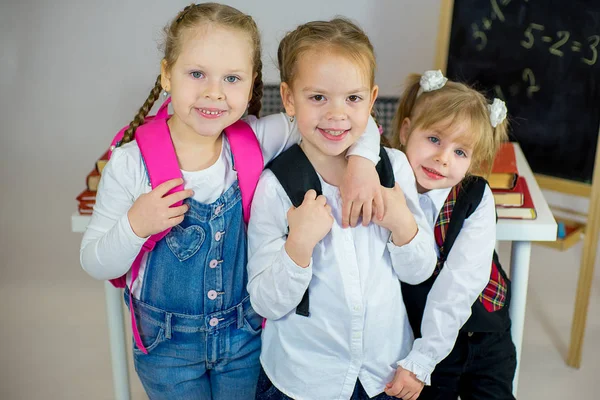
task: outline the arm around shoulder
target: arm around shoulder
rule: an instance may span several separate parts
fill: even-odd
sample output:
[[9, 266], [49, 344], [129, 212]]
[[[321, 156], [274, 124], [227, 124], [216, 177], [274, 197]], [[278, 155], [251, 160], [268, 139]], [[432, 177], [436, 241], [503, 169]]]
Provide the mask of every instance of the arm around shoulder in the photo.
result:
[[246, 121], [254, 131], [263, 153], [263, 157], [265, 166], [281, 153], [300, 141], [301, 136], [298, 130], [296, 122], [289, 119], [285, 113], [277, 113], [258, 118], [252, 116], [248, 116]]
[[412, 214], [417, 225], [417, 233], [410, 241], [402, 246], [396, 246], [391, 240], [388, 245], [394, 269], [401, 280], [410, 284], [419, 284], [430, 277], [436, 265], [437, 257], [435, 250], [435, 244], [432, 230], [420, 206], [414, 175], [406, 156], [398, 150], [386, 148], [394, 171], [395, 179], [403, 193], [406, 201], [406, 206]]

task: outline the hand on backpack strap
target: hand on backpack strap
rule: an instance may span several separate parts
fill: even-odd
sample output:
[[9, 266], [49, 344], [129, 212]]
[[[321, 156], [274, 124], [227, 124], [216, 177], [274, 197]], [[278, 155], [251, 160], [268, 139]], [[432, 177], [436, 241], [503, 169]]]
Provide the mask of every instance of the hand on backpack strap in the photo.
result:
[[359, 216], [362, 214], [362, 222], [363, 226], [367, 226], [371, 222], [373, 215], [377, 219], [381, 219], [385, 212], [379, 176], [373, 163], [368, 159], [358, 156], [349, 156], [348, 165], [340, 188], [340, 192], [342, 199], [342, 227], [357, 226]]
[[331, 229], [334, 220], [330, 208], [324, 195], [317, 196], [316, 191], [312, 189], [307, 191], [304, 197], [303, 203], [297, 208], [292, 206], [287, 212], [287, 216], [289, 231], [285, 246], [286, 251], [292, 260], [298, 265], [305, 268], [309, 266], [313, 250], [317, 243], [323, 239]]
[[140, 195], [128, 211], [128, 217], [130, 225], [134, 233], [141, 238], [145, 238], [177, 225], [183, 221], [184, 213], [188, 210], [188, 206], [184, 204], [179, 206], [171, 207], [172, 205], [193, 195], [193, 191], [188, 189], [166, 195], [170, 190], [182, 184], [184, 179], [177, 178], [165, 182], [153, 189], [151, 192]]
[[412, 213], [408, 207], [406, 201], [404, 194], [397, 182], [394, 188], [381, 187], [385, 206], [385, 213], [382, 220], [375, 219], [374, 222], [392, 232], [392, 240], [396, 246], [402, 246], [410, 242], [416, 236], [418, 229], [416, 222]]

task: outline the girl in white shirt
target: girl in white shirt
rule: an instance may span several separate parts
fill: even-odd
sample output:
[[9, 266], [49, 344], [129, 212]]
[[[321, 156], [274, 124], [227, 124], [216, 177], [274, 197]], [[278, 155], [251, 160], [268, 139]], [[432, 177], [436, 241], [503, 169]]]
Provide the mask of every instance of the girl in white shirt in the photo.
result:
[[[372, 45], [363, 31], [351, 22], [339, 19], [309, 22], [288, 33], [280, 43], [278, 53], [282, 97], [287, 115], [297, 122], [302, 138], [298, 151], [317, 175], [323, 194], [317, 196], [315, 190], [307, 190], [300, 206], [294, 208], [282, 185], [271, 170], [264, 170], [255, 193], [249, 229], [248, 289], [253, 308], [267, 319], [263, 334], [261, 365], [272, 386], [259, 384], [257, 399], [356, 399], [369, 398], [388, 399], [390, 395], [415, 400], [423, 386], [411, 371], [397, 366], [397, 362], [406, 357], [412, 346], [413, 338], [402, 297], [399, 279], [416, 285], [431, 276], [435, 263], [432, 233], [419, 206], [413, 173], [404, 154], [394, 149], [386, 149], [397, 184], [394, 188], [383, 188], [386, 209], [383, 219], [375, 218], [371, 225], [342, 230], [340, 192], [338, 188], [347, 167], [346, 152], [366, 126], [378, 89], [374, 82], [375, 60]], [[308, 316], [302, 315], [296, 311], [307, 289], [310, 299]], [[290, 169], [299, 168], [299, 164], [289, 164]]]
[[[117, 148], [103, 171], [92, 218], [81, 243], [80, 257], [83, 268], [96, 279], [113, 279], [127, 273], [126, 301], [136, 319], [139, 336], [135, 336], [134, 359], [136, 370], [150, 399], [253, 399], [259, 370], [261, 317], [252, 309], [246, 289], [247, 269], [246, 231], [242, 217], [241, 194], [228, 140], [222, 136], [223, 130], [239, 120], [245, 112], [258, 115], [262, 93], [260, 41], [257, 27], [252, 18], [231, 7], [213, 3], [188, 5], [166, 29], [165, 54], [161, 64], [161, 72], [149, 96], [125, 134], [122, 146]], [[183, 177], [165, 182], [152, 190], [134, 133], [163, 90], [170, 93], [174, 114], [161, 127], [168, 130]], [[264, 119], [248, 121], [257, 134], [265, 163], [299, 139], [296, 126], [281, 113]], [[132, 282], [130, 267], [148, 237], [171, 227], [171, 231], [143, 258], [138, 278]], [[371, 144], [366, 154], [374, 154], [374, 162], [378, 161], [379, 133], [375, 124], [371, 122]], [[361, 174], [375, 173], [371, 163], [371, 168], [358, 167]], [[183, 183], [184, 189], [170, 194], [170, 190]], [[367, 218], [371, 216], [371, 198], [369, 198]], [[170, 207], [180, 200], [185, 200], [183, 205]], [[360, 203], [351, 205], [360, 211]]]
[[508, 307], [510, 299], [510, 283], [498, 261], [494, 248], [496, 240], [496, 219], [494, 199], [486, 180], [475, 175], [488, 173], [500, 144], [507, 139], [506, 106], [497, 98], [491, 105], [482, 94], [463, 84], [449, 81], [438, 71], [428, 71], [422, 75], [410, 75], [393, 123], [393, 145], [404, 151], [415, 174], [420, 204], [435, 235], [438, 262], [433, 276], [421, 285], [402, 285], [404, 298], [416, 339], [412, 351], [400, 364], [415, 371], [427, 385], [419, 399], [467, 400], [513, 399], [512, 386], [516, 365], [515, 348], [511, 340]]

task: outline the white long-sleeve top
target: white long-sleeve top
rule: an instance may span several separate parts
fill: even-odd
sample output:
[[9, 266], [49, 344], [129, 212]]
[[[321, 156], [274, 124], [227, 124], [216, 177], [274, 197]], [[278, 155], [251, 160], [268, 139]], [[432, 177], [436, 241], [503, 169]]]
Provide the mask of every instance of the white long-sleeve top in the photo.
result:
[[[416, 285], [430, 277], [436, 264], [432, 231], [419, 205], [413, 172], [404, 154], [396, 150], [387, 149], [397, 182], [403, 190], [408, 205], [418, 224], [418, 233], [409, 244], [399, 247], [390, 242], [390, 231], [375, 224], [345, 229], [341, 227], [341, 201], [338, 188], [325, 183], [319, 176], [324, 194], [335, 218], [331, 231], [315, 246], [309, 267], [303, 269], [291, 260], [284, 247], [288, 225], [286, 214], [292, 204], [278, 180], [270, 170], [263, 171], [253, 201], [249, 232], [248, 292], [254, 309], [268, 319], [262, 337], [261, 362], [266, 373], [278, 389], [294, 399], [349, 399], [358, 377], [370, 397], [382, 392], [394, 376], [396, 363], [409, 353], [414, 339], [403, 301], [399, 279]], [[299, 316], [294, 312], [308, 286], [310, 302], [310, 317]]]
[[[459, 331], [470, 317], [472, 306], [489, 281], [494, 248], [496, 240], [496, 228], [495, 205], [491, 189], [487, 185], [478, 208], [466, 220], [447, 258], [428, 295], [421, 326], [422, 337], [415, 340], [412, 351], [399, 365], [414, 372], [418, 378], [427, 384], [431, 385], [431, 375], [436, 365], [444, 359], [454, 347]], [[432, 230], [434, 227], [441, 209], [451, 189], [452, 188], [432, 190], [419, 196], [420, 205]], [[439, 248], [435, 245], [436, 251], [439, 255]]]
[[[80, 249], [80, 261], [83, 269], [96, 279], [105, 280], [119, 277], [126, 273], [128, 286], [131, 284], [129, 270], [131, 265], [147, 238], [140, 238], [132, 230], [127, 215], [129, 209], [140, 195], [152, 191], [137, 142], [133, 141], [115, 150], [103, 171], [91, 220], [83, 236]], [[182, 171], [185, 189], [194, 189], [194, 200], [204, 203], [211, 203], [220, 197], [237, 179], [237, 173], [232, 167], [232, 162], [228, 141], [224, 138], [220, 156], [214, 164], [204, 170], [196, 171]], [[284, 150], [298, 142], [301, 137], [296, 122], [290, 122], [283, 112], [258, 119], [251, 117], [247, 120], [256, 135], [262, 149], [265, 165]], [[379, 161], [380, 135], [377, 126], [371, 117], [366, 130], [347, 155], [359, 155], [369, 159], [375, 163]], [[146, 255], [142, 261], [138, 278], [133, 287], [133, 295], [138, 298], [143, 280], [146, 262]]]

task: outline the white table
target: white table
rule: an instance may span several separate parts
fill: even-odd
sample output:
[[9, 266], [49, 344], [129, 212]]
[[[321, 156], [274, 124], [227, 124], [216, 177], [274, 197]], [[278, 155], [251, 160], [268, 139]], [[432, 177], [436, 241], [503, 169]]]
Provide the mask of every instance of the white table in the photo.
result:
[[[499, 219], [497, 226], [497, 241], [512, 241], [511, 253], [510, 276], [512, 283], [512, 296], [510, 308], [512, 323], [511, 333], [517, 352], [517, 369], [514, 382], [514, 391], [515, 397], [517, 392], [524, 324], [530, 261], [531, 241], [556, 241], [557, 226], [556, 222], [525, 158], [519, 146], [515, 144], [515, 150], [519, 174], [526, 179], [537, 213], [537, 219], [529, 221]], [[127, 341], [125, 332], [122, 297], [122, 290], [113, 288], [110, 283], [104, 282], [105, 290], [115, 395], [115, 400], [128, 400], [130, 396], [126, 345]], [[72, 214], [72, 232], [83, 232], [91, 217]]]
[[[104, 286], [107, 311], [107, 317], [112, 368], [114, 388], [114, 396], [115, 400], [130, 400], [130, 391], [128, 367], [127, 356], [127, 336], [124, 324], [123, 301], [123, 290], [115, 288], [108, 281], [104, 281]], [[71, 218], [72, 232], [84, 232], [91, 218], [90, 216], [85, 216], [74, 213]]]
[[516, 397], [518, 385], [524, 324], [530, 261], [531, 241], [555, 241], [557, 233], [557, 224], [525, 158], [519, 146], [514, 144], [519, 174], [526, 179], [538, 217], [532, 221], [499, 219], [497, 226], [497, 241], [512, 241], [511, 252], [510, 275], [512, 283], [512, 295], [510, 307], [510, 314], [512, 322], [511, 335], [517, 351], [517, 368], [515, 376], [513, 393]]

